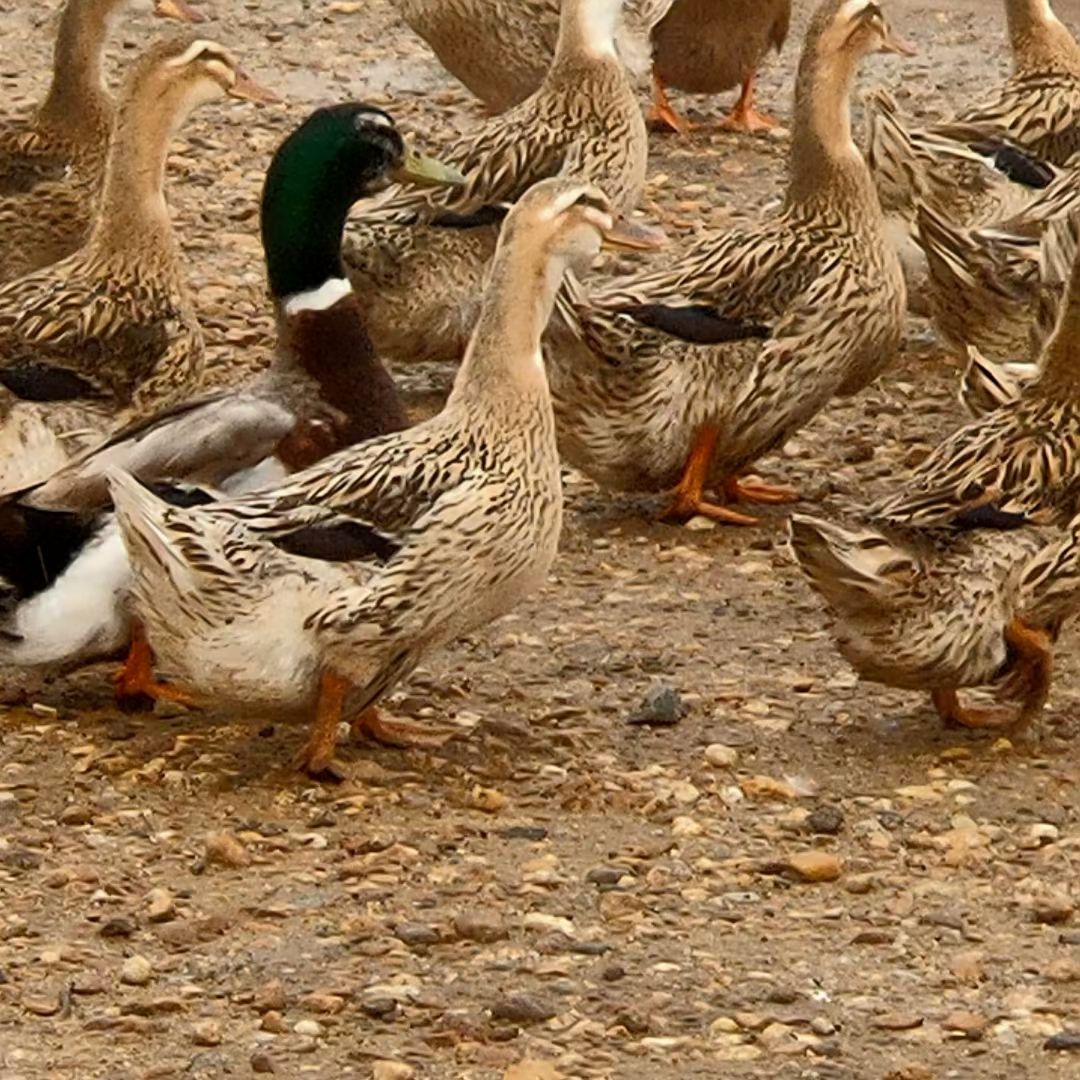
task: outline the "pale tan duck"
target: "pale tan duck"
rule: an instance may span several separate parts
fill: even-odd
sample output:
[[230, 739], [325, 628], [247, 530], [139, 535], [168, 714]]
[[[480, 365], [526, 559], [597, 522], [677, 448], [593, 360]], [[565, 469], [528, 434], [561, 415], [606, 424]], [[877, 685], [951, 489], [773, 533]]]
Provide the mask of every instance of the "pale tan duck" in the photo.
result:
[[72, 253], [87, 238], [104, 170], [115, 107], [103, 76], [104, 48], [110, 26], [125, 8], [152, 10], [158, 16], [193, 22], [202, 18], [181, 0], [68, 0], [62, 10], [54, 51], [52, 83], [45, 99], [31, 114], [0, 120], [0, 281], [9, 280]]
[[648, 137], [640, 106], [614, 45], [622, 0], [567, 0], [562, 7], [558, 49], [540, 90], [512, 110], [485, 123], [439, 155], [467, 176], [461, 191], [426, 195], [394, 191], [382, 205], [362, 211], [348, 231], [345, 262], [376, 350], [393, 362], [459, 359], [477, 315], [485, 270], [495, 246], [501, 212], [490, 213], [493, 207], [514, 201], [536, 181], [569, 174], [604, 190], [622, 221], [643, 195], [648, 152]]
[[902, 338], [905, 298], [902, 269], [884, 237], [882, 215], [867, 165], [851, 138], [849, 95], [859, 63], [868, 53], [908, 51], [870, 0], [824, 0], [813, 17], [799, 69], [787, 192], [781, 213], [760, 226], [707, 237], [668, 269], [616, 280], [558, 308], [563, 322], [549, 332], [549, 371], [563, 455], [603, 486], [642, 492], [676, 488], [668, 513], [679, 518], [702, 513], [730, 523], [751, 524], [755, 519], [705, 499], [705, 489], [723, 488], [728, 497], [765, 502], [790, 501], [792, 492], [739, 481], [739, 474], [794, 433], [838, 394], [855, 394], [891, 362]]
[[202, 698], [240, 713], [290, 712], [311, 717], [311, 735], [299, 763], [316, 775], [330, 767], [342, 710], [371, 726], [370, 714], [381, 697], [410, 672], [427, 652], [504, 614], [544, 581], [556, 555], [562, 517], [562, 492], [554, 422], [539, 340], [566, 268], [588, 269], [613, 222], [597, 189], [557, 179], [537, 185], [516, 204], [505, 221], [477, 326], [443, 412], [419, 425], [346, 449], [295, 475], [274, 491], [189, 509], [168, 506], [124, 473], [112, 480], [117, 516], [135, 574], [134, 601], [163, 672]]
[[665, 17], [657, 25], [652, 33], [655, 100], [652, 117], [679, 132], [692, 125], [672, 109], [665, 89], [670, 86], [692, 94], [716, 94], [740, 86], [740, 95], [732, 111], [720, 121], [720, 127], [749, 133], [770, 128], [777, 122], [771, 117], [757, 111], [754, 105], [754, 84], [757, 70], [770, 49], [780, 51], [788, 35], [791, 13], [791, 0], [675, 0]]
[[132, 67], [126, 80], [110, 150], [99, 210], [86, 245], [65, 259], [0, 287], [0, 491], [6, 492], [44, 479], [110, 427], [123, 422], [123, 411], [131, 407], [147, 411], [187, 396], [201, 373], [204, 357], [202, 334], [185, 280], [179, 248], [164, 195], [164, 175], [169, 147], [178, 126], [195, 107], [222, 96], [261, 100], [267, 95], [243, 74], [231, 52], [214, 42], [183, 36], [154, 44]]

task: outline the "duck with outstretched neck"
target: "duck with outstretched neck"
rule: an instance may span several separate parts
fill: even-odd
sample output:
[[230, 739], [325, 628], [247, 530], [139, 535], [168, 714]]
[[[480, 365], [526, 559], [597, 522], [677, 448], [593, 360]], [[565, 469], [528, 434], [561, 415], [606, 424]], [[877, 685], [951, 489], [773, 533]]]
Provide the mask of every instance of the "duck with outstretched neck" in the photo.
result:
[[562, 492], [554, 420], [539, 341], [565, 272], [588, 270], [614, 223], [604, 194], [579, 182], [554, 179], [539, 183], [516, 203], [504, 222], [477, 323], [443, 412], [413, 427], [340, 451], [267, 491], [188, 508], [170, 505], [126, 472], [109, 471], [117, 517], [132, 562], [134, 611], [145, 623], [161, 672], [216, 708], [246, 715], [292, 715], [306, 718], [312, 732], [297, 761], [311, 775], [339, 772], [333, 756], [340, 721], [347, 717], [368, 734], [391, 741], [428, 745], [447, 734], [379, 715], [376, 703], [432, 650], [503, 615], [544, 581], [556, 555], [562, 519]]
[[[308, 465], [332, 450], [404, 427], [408, 420], [392, 379], [373, 350], [341, 261], [341, 239], [347, 212], [356, 201], [377, 192], [391, 179], [424, 183], [460, 182], [460, 174], [407, 148], [390, 115], [359, 103], [318, 109], [281, 144], [269, 168], [262, 196], [262, 233], [269, 283], [278, 323], [278, 347], [270, 368], [239, 388], [196, 397], [158, 412], [146, 412], [39, 485], [0, 506], [0, 572], [9, 584], [9, 608], [0, 660], [19, 666], [61, 668], [118, 651], [129, 638], [124, 601], [128, 565], [110, 517], [105, 470], [121, 467], [148, 483], [188, 485], [175, 496], [186, 501], [205, 499], [199, 485], [242, 491]], [[150, 682], [148, 657], [139, 638], [119, 681], [120, 695], [168, 693]]]
[[43, 480], [114, 428], [132, 407], [143, 413], [183, 399], [203, 374], [204, 346], [166, 196], [167, 158], [177, 131], [194, 109], [223, 97], [264, 101], [270, 94], [244, 74], [232, 52], [215, 42], [184, 35], [156, 43], [134, 63], [124, 83], [98, 210], [85, 245], [63, 260], [0, 286], [0, 491], [15, 491]]
[[552, 62], [539, 89], [509, 111], [486, 121], [445, 149], [445, 157], [465, 174], [468, 182], [460, 190], [419, 195], [404, 192], [358, 215], [349, 230], [345, 261], [354, 284], [360, 290], [375, 345], [391, 362], [458, 361], [477, 317], [486, 269], [493, 253], [503, 209], [537, 181], [560, 175], [583, 180], [604, 189], [627, 232], [642, 247], [656, 246], [663, 237], [626, 219], [643, 196], [648, 152], [647, 128], [630, 79], [616, 52], [615, 39], [624, 0], [565, 0], [561, 7], [558, 40]]
[[[874, 380], [894, 358], [903, 335], [905, 296], [901, 265], [884, 238], [882, 214], [867, 164], [852, 139], [850, 99], [857, 71], [871, 54], [911, 52], [873, 0], [821, 0], [810, 23], [799, 65], [786, 190], [780, 212], [754, 226], [707, 234], [667, 267], [610, 279], [589, 293], [574, 287], [559, 302], [559, 315], [548, 334], [549, 372], [563, 458], [601, 484], [618, 490], [672, 492], [665, 515], [680, 520], [700, 513], [730, 524], [753, 525], [757, 519], [725, 504], [738, 501], [771, 504], [795, 499], [790, 489], [740, 479], [756, 461], [785, 442], [838, 395], [854, 394]], [[724, 493], [722, 502], [706, 497], [709, 490]]]
[[189, 22], [201, 21], [202, 16], [181, 0], [67, 0], [61, 11], [53, 53], [53, 67], [50, 87], [42, 103], [29, 115], [0, 119], [0, 196], [27, 191], [44, 180], [58, 180], [71, 169], [79, 173], [81, 178], [99, 182], [104, 171], [107, 147], [115, 113], [114, 104], [105, 83], [103, 65], [106, 40], [113, 23], [124, 10], [149, 10], [160, 17]]

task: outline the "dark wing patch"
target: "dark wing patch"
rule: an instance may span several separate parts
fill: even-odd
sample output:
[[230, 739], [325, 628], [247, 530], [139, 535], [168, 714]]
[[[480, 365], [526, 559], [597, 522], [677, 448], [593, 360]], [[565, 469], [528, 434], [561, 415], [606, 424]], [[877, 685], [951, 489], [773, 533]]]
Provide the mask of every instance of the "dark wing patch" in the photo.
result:
[[1005, 511], [990, 502], [980, 505], [963, 509], [949, 519], [950, 523], [963, 532], [984, 529], [1007, 531], [1021, 528], [1031, 523], [1024, 514]]
[[89, 380], [69, 369], [27, 359], [18, 361], [0, 369], [0, 383], [23, 401], [50, 402], [104, 397], [101, 389]]
[[764, 325], [721, 316], [716, 310], [706, 305], [669, 306], [661, 304], [628, 305], [620, 310], [642, 325], [653, 328], [690, 343], [706, 345], [770, 337], [770, 329]]
[[99, 515], [83, 516], [65, 512], [40, 510], [9, 501], [0, 506], [0, 578], [9, 584], [19, 599], [25, 599], [50, 586], [71, 563], [100, 525]]
[[484, 205], [471, 212], [440, 211], [427, 223], [435, 227], [464, 230], [499, 225], [507, 215], [509, 207], [504, 205]]
[[147, 482], [139, 481], [150, 491], [163, 501], [172, 506], [183, 509], [207, 505], [217, 501], [215, 496], [196, 486], [166, 481]]
[[278, 548], [292, 555], [330, 562], [356, 562], [373, 559], [387, 563], [400, 549], [400, 545], [385, 534], [362, 522], [346, 520], [327, 524], [306, 526], [292, 532], [273, 537], [271, 541]]
[[1054, 170], [1039, 159], [1012, 145], [988, 140], [969, 144], [971, 150], [993, 160], [995, 168], [1014, 182], [1035, 189], [1043, 189], [1049, 186], [1055, 178]]

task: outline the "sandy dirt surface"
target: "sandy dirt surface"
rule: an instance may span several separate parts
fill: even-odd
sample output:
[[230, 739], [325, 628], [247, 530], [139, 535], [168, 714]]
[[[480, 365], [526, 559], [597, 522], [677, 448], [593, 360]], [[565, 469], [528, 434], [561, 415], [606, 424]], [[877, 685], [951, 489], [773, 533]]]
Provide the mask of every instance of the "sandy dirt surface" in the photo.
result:
[[[459, 723], [463, 735], [435, 754], [350, 746], [353, 780], [333, 787], [312, 784], [289, 769], [301, 731], [196, 712], [124, 717], [111, 708], [107, 667], [53, 684], [0, 715], [0, 1075], [6, 1080], [238, 1076], [672, 1080], [695, 1077], [885, 1080], [1038, 1080], [1079, 1074], [1080, 974], [1080, 901], [1075, 636], [1066, 636], [1041, 744], [1035, 751], [943, 729], [922, 696], [860, 685], [830, 645], [820, 608], [783, 550], [780, 512], [758, 530], [688, 529], [651, 523], [652, 503], [610, 496], [570, 475], [562, 554], [549, 585], [511, 617], [437, 656], [394, 697], [398, 714]], [[304, 0], [201, 0], [209, 35], [233, 47], [256, 76], [289, 97], [283, 109], [215, 102], [184, 128], [170, 166], [170, 196], [221, 378], [265, 357], [271, 340], [256, 227], [259, 180], [274, 145], [313, 105], [356, 97], [386, 105], [431, 148], [481, 115], [381, 0], [333, 4]], [[907, 353], [878, 387], [828, 411], [761, 469], [802, 489], [807, 508], [831, 511], [887, 490], [891, 480], [958, 421], [954, 369], [915, 320]], [[679, 238], [767, 211], [778, 193], [786, 142], [704, 132], [656, 139], [645, 213]], [[860, 83], [893, 86], [912, 115], [946, 114], [1001, 76], [1007, 65], [999, 2], [886, 3], [895, 25], [922, 48], [918, 59], [870, 58]], [[6, 108], [34, 99], [44, 86], [52, 4], [0, 0], [0, 71]], [[787, 116], [794, 65], [809, 5], [799, 0], [791, 41], [761, 80], [762, 106]], [[113, 57], [128, 60], [161, 26], [133, 16], [118, 29]], [[682, 703], [677, 723], [657, 727], [627, 723], [646, 697]], [[789, 867], [808, 852], [840, 874], [834, 882], [804, 883]], [[690, 110], [705, 121], [728, 103], [698, 98]], [[418, 397], [433, 378], [422, 371], [405, 379]], [[1080, 2], [1055, 6], [1080, 26]]]

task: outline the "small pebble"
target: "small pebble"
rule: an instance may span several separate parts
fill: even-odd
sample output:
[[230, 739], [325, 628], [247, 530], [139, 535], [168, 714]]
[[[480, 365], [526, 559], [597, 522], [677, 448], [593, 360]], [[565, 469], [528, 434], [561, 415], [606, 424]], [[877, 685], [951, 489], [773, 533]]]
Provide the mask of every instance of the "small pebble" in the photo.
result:
[[738, 761], [738, 751], [733, 747], [720, 743], [714, 743], [706, 747], [704, 755], [708, 764], [716, 768], [734, 768]]
[[492, 1019], [524, 1024], [539, 1023], [553, 1018], [557, 1012], [546, 1000], [524, 993], [511, 995], [496, 1002], [490, 1009]]
[[121, 968], [120, 981], [126, 985], [142, 986], [147, 985], [153, 977], [153, 969], [149, 960], [137, 953], [125, 959]]
[[222, 1041], [222, 1028], [219, 1021], [212, 1019], [207, 1019], [196, 1022], [192, 1028], [192, 1040], [195, 1045], [207, 1047], [218, 1046]]
[[292, 1031], [297, 1034], [314, 1038], [320, 1036], [323, 1031], [322, 1025], [317, 1021], [310, 1019], [303, 1019], [294, 1024]]
[[479, 943], [488, 944], [507, 938], [509, 934], [505, 923], [499, 913], [493, 910], [473, 909], [455, 916], [453, 925], [455, 931], [460, 938]]
[[205, 861], [207, 865], [216, 865], [229, 868], [241, 868], [249, 866], [251, 862], [251, 857], [241, 841], [233, 833], [226, 831], [210, 832], [205, 839]]
[[627, 719], [627, 724], [650, 726], [674, 726], [682, 719], [685, 710], [680, 695], [677, 690], [669, 686], [656, 686], [649, 690], [642, 703]]
[[408, 1080], [415, 1076], [415, 1069], [408, 1064], [391, 1060], [377, 1060], [372, 1067], [372, 1080]]
[[831, 853], [820, 851], [808, 851], [795, 854], [787, 860], [787, 864], [801, 880], [811, 883], [826, 882], [837, 880], [842, 874], [842, 862], [839, 857]]
[[147, 894], [147, 917], [150, 922], [157, 923], [167, 922], [175, 916], [175, 901], [169, 890], [161, 887], [156, 887]]

